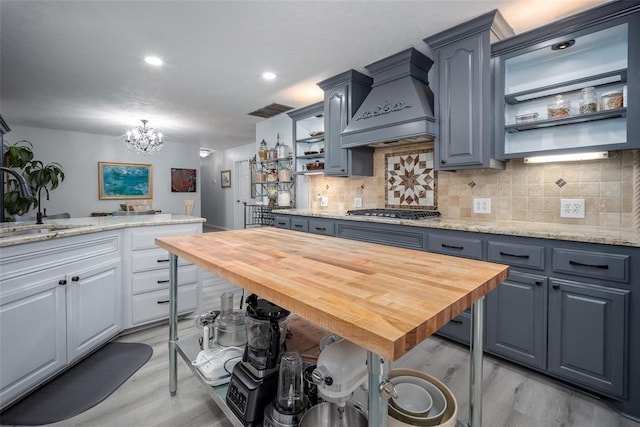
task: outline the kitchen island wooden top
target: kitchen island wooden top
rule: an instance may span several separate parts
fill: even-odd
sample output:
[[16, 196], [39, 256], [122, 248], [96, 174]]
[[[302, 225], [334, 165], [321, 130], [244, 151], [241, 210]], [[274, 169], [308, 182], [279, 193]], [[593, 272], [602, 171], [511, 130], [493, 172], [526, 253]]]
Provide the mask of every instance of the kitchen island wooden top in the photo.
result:
[[396, 360], [421, 342], [507, 278], [508, 266], [456, 257], [268, 227], [158, 238], [156, 244], [172, 253], [222, 277], [308, 320], [390, 360]]

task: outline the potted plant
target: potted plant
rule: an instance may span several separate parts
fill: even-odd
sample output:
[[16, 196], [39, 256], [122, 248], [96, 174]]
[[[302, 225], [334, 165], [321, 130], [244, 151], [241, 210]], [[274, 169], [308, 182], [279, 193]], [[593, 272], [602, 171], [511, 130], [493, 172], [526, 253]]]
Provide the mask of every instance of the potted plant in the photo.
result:
[[38, 207], [38, 192], [43, 188], [48, 190], [52, 190], [58, 187], [59, 183], [63, 181], [65, 176], [62, 167], [59, 163], [55, 162], [45, 164], [39, 160], [34, 160], [33, 146], [29, 141], [21, 140], [13, 144], [4, 147], [4, 166], [13, 168], [21, 169], [24, 176], [31, 189], [32, 196], [27, 198], [21, 196], [15, 179], [10, 177], [6, 181], [7, 186], [4, 196], [4, 207], [6, 212], [9, 216], [26, 214], [30, 209]]

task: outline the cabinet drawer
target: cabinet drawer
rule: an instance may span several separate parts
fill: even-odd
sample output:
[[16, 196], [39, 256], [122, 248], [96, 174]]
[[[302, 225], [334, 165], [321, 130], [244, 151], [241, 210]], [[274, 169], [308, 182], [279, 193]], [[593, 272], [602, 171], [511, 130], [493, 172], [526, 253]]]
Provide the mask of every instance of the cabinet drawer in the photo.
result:
[[[134, 273], [153, 270], [164, 269], [168, 268], [169, 264], [169, 254], [166, 250], [159, 248], [134, 252], [132, 255], [132, 272]], [[178, 265], [190, 265], [187, 261], [181, 258], [178, 258]]]
[[286, 229], [290, 229], [291, 222], [291, 218], [290, 217], [282, 216], [275, 216], [274, 221], [274, 227], [279, 228]]
[[[132, 286], [133, 294], [137, 294], [157, 290], [169, 288], [169, 269], [161, 269], [163, 270], [148, 271], [135, 274], [132, 279]], [[181, 266], [178, 270], [178, 282], [179, 286], [197, 282], [198, 278], [198, 274], [197, 267], [192, 265], [187, 266]]]
[[494, 262], [506, 264], [513, 266], [519, 266], [541, 270], [544, 270], [544, 247], [518, 244], [507, 243], [488, 241], [488, 260]]
[[291, 221], [291, 230], [298, 231], [308, 232], [309, 230], [309, 223], [308, 219], [304, 218], [292, 218]]
[[468, 345], [470, 341], [471, 323], [471, 316], [469, 312], [465, 311], [453, 319], [447, 324], [438, 330], [437, 333], [444, 336]]
[[435, 234], [429, 234], [428, 239], [428, 251], [450, 255], [458, 256], [476, 259], [480, 259], [482, 256], [482, 240], [480, 239], [461, 238]]
[[625, 283], [629, 281], [629, 256], [625, 255], [575, 250], [559, 248], [553, 248], [553, 271], [570, 274], [616, 281]]
[[[135, 324], [159, 319], [168, 318], [169, 312], [169, 289], [133, 296], [133, 323]], [[183, 313], [197, 309], [198, 299], [198, 284], [193, 285], [182, 286], [178, 288], [178, 313]]]
[[155, 239], [159, 237], [163, 237], [175, 235], [188, 234], [196, 234], [202, 232], [202, 224], [198, 223], [196, 224], [189, 224], [165, 226], [161, 226], [141, 227], [132, 233], [132, 249], [135, 250], [156, 248]]
[[313, 219], [309, 219], [309, 227], [308, 231], [315, 234], [319, 234], [331, 236], [334, 236], [335, 232], [334, 231], [334, 222], [330, 220]]

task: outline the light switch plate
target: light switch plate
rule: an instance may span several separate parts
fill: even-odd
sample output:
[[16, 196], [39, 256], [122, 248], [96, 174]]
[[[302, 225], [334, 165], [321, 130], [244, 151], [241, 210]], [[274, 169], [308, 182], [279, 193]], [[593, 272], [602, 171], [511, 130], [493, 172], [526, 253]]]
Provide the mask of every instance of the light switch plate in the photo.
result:
[[321, 207], [328, 207], [328, 196], [322, 196], [321, 199]]
[[489, 198], [474, 198], [473, 201], [473, 213], [486, 214], [490, 214], [491, 212], [491, 199]]
[[560, 216], [563, 218], [585, 218], [585, 199], [561, 199], [561, 203]]
[[362, 197], [355, 197], [354, 200], [354, 207], [357, 208], [361, 208], [362, 206], [362, 201], [363, 201]]

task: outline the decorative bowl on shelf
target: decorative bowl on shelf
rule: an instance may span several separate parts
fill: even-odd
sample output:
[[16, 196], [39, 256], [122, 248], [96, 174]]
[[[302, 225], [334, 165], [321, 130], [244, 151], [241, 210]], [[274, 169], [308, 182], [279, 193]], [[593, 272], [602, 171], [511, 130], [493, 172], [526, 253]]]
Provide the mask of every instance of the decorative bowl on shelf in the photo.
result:
[[315, 161], [317, 162], [307, 163], [306, 166], [306, 170], [310, 171], [313, 170], [320, 170], [324, 169], [324, 162], [323, 162]]
[[313, 131], [308, 134], [312, 137], [317, 137], [322, 136], [324, 135], [324, 131]]
[[305, 150], [304, 155], [313, 155], [318, 154], [318, 151], [306, 151]]

